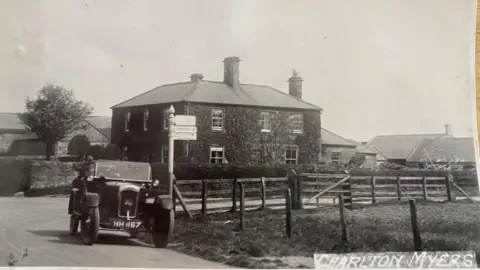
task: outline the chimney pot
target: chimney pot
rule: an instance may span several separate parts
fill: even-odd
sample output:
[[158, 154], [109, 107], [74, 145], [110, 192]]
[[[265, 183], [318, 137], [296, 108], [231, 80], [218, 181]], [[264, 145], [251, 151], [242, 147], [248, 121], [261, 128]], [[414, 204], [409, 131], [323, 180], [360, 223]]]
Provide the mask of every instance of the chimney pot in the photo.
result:
[[289, 93], [290, 95], [300, 99], [302, 99], [302, 84], [303, 80], [302, 77], [300, 77], [295, 69], [293, 69], [293, 73], [291, 79], [290, 77], [288, 81], [289, 83]]
[[445, 135], [452, 136], [452, 134], [451, 125], [449, 124], [445, 124]]
[[199, 73], [194, 73], [196, 74], [192, 74], [190, 77], [192, 82], [202, 81], [204, 76], [203, 75]]
[[228, 57], [224, 59], [224, 83], [237, 90], [240, 86], [239, 75], [239, 64], [241, 60], [237, 57]]

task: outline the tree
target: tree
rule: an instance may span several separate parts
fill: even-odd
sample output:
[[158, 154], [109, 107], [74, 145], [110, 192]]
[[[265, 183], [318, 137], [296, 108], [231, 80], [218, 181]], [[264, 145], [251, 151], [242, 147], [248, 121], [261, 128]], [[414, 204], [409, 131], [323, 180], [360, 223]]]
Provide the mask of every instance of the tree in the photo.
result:
[[54, 147], [58, 141], [62, 140], [72, 132], [83, 128], [82, 121], [92, 112], [92, 108], [86, 103], [76, 99], [73, 92], [57, 85], [47, 84], [39, 91], [35, 99], [27, 98], [25, 102], [25, 112], [20, 114], [19, 117], [28, 130], [36, 134], [38, 138], [46, 144], [45, 156], [47, 160], [51, 160], [51, 157], [54, 153]]
[[68, 153], [69, 155], [73, 155], [79, 157], [83, 157], [87, 152], [90, 146], [90, 142], [87, 136], [85, 135], [77, 135], [71, 139], [68, 145]]

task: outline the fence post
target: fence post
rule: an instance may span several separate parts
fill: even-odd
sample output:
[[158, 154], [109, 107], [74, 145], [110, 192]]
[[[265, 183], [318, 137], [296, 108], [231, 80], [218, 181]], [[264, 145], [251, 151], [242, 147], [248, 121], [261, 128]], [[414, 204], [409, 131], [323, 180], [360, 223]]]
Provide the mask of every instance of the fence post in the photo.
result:
[[285, 196], [286, 208], [286, 234], [287, 238], [291, 238], [292, 234], [292, 218], [291, 214], [292, 210], [292, 198], [291, 189], [287, 187]]
[[414, 243], [415, 251], [422, 251], [422, 243], [418, 227], [417, 216], [415, 201], [416, 200], [411, 199], [409, 200], [410, 210], [411, 220], [413, 237]]
[[423, 196], [424, 200], [428, 200], [427, 185], [427, 179], [425, 175], [423, 175], [422, 178], [422, 188]]
[[342, 229], [342, 243], [344, 248], [344, 252], [347, 253], [348, 251], [348, 233], [345, 215], [345, 206], [344, 201], [343, 194], [339, 194], [338, 197], [339, 202], [340, 218]]
[[261, 177], [261, 208], [259, 209], [265, 209], [266, 207], [266, 186], [265, 177]]
[[202, 205], [201, 210], [202, 218], [205, 218], [207, 210], [207, 183], [205, 179], [202, 179], [202, 195], [201, 193], [202, 201]]
[[297, 173], [296, 181], [297, 183], [296, 187], [297, 189], [297, 205], [296, 209], [301, 209], [303, 208], [302, 193], [302, 189], [300, 173]]
[[452, 195], [452, 188], [453, 176], [450, 172], [446, 178], [446, 186], [447, 196], [447, 200], [450, 201], [454, 200], [453, 196]]
[[371, 192], [372, 200], [372, 204], [375, 204], [376, 202], [376, 177], [374, 176], [372, 176], [371, 181]]
[[400, 202], [402, 197], [401, 190], [401, 180], [400, 176], [397, 176], [396, 180], [397, 194], [398, 199]]
[[240, 230], [242, 230], [242, 232], [245, 228], [245, 192], [244, 187], [242, 183], [239, 183], [240, 191]]
[[293, 169], [289, 169], [287, 174], [288, 186], [291, 190], [292, 196], [292, 209], [297, 209], [297, 188], [296, 173]]
[[237, 192], [236, 193], [237, 184], [237, 180], [236, 176], [233, 180], [232, 195], [232, 207], [229, 212], [231, 213], [235, 213], [237, 208], [236, 200], [236, 196]]

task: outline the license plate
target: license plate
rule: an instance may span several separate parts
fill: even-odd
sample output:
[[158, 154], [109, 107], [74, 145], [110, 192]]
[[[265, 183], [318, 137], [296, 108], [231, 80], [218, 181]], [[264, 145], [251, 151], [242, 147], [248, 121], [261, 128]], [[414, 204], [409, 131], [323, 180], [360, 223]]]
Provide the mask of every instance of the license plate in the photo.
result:
[[139, 228], [142, 223], [141, 221], [136, 221], [120, 220], [116, 220], [114, 221], [113, 222], [113, 227], [116, 228], [125, 228], [134, 229]]
[[146, 201], [147, 204], [153, 204], [155, 200], [155, 198], [147, 198]]

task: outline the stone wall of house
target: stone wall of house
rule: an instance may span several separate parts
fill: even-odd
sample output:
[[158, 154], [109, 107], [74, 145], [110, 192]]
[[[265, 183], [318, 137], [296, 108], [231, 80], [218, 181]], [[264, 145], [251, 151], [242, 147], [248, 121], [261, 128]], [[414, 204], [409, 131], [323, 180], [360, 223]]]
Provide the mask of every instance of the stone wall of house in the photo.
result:
[[356, 155], [357, 151], [356, 147], [336, 146], [327, 145], [323, 145], [323, 150], [322, 161], [326, 163], [331, 163], [332, 161], [332, 153], [336, 152], [340, 153], [340, 163], [343, 164], [348, 164], [350, 161], [352, 157]]
[[[275, 112], [277, 123], [277, 130], [281, 130], [275, 138], [279, 144], [285, 146], [290, 145], [299, 147], [298, 162], [302, 164], [315, 163], [320, 154], [320, 129], [321, 123], [320, 112], [314, 111], [286, 111], [273, 108], [269, 109], [243, 106], [231, 106], [194, 103], [178, 103], [173, 106], [175, 107], [176, 114], [196, 115], [197, 120], [196, 124], [198, 129], [196, 141], [175, 141], [175, 159], [187, 155], [202, 163], [210, 163], [210, 146], [223, 146], [225, 150], [225, 155], [228, 162], [233, 163], [259, 163], [261, 158], [261, 149], [265, 141], [272, 141], [272, 134], [262, 133], [259, 120], [261, 111]], [[132, 108], [121, 108], [113, 110], [112, 123], [112, 143], [117, 144], [122, 148], [126, 146], [130, 153], [129, 160], [149, 160], [153, 162], [162, 162], [162, 145], [165, 149], [168, 145], [168, 135], [164, 127], [164, 111], [171, 105], [161, 105], [144, 106]], [[285, 131], [288, 117], [294, 113], [302, 113], [304, 120], [304, 134], [295, 134]], [[220, 108], [224, 110], [224, 129], [217, 131], [211, 130], [212, 108]], [[145, 109], [149, 110], [148, 130], [143, 130], [143, 120], [142, 113]], [[131, 115], [129, 131], [125, 131], [125, 115], [129, 111]], [[282, 160], [281, 156], [275, 159]]]
[[[297, 146], [299, 150], [298, 153], [298, 163], [302, 164], [315, 163], [319, 154], [320, 148], [319, 142], [320, 136], [319, 132], [321, 124], [319, 112], [292, 111], [280, 110], [273, 108], [269, 109], [256, 107], [215, 105], [205, 104], [189, 104], [186, 110], [191, 115], [196, 115], [198, 131], [197, 136], [197, 141], [189, 141], [187, 144], [189, 156], [192, 156], [204, 163], [210, 162], [210, 147], [219, 146], [224, 147], [226, 157], [228, 162], [240, 164], [248, 163], [255, 164], [262, 162], [262, 148], [275, 142], [283, 146], [274, 151], [276, 162], [282, 163], [284, 158], [283, 155], [284, 151], [280, 148], [288, 146]], [[288, 130], [288, 117], [295, 113], [299, 113], [303, 114], [304, 128], [303, 134], [294, 134]], [[276, 130], [278, 135], [273, 137], [273, 133], [261, 132], [260, 117], [261, 112], [270, 112], [275, 115], [272, 121], [272, 130]], [[211, 129], [212, 111], [215, 108], [223, 109], [224, 115], [224, 129], [217, 131]]]

